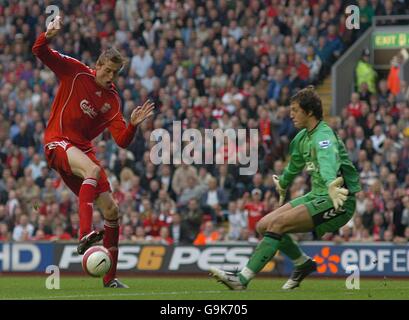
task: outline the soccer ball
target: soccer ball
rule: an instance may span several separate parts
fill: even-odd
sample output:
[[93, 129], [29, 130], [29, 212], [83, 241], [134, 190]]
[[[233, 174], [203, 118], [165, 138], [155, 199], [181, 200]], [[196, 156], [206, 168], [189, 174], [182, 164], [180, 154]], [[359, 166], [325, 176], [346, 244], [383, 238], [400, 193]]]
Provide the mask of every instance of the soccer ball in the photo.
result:
[[112, 263], [112, 259], [111, 255], [107, 249], [102, 246], [93, 246], [86, 251], [82, 259], [82, 267], [84, 271], [88, 274], [93, 277], [101, 277], [105, 275], [110, 270]]

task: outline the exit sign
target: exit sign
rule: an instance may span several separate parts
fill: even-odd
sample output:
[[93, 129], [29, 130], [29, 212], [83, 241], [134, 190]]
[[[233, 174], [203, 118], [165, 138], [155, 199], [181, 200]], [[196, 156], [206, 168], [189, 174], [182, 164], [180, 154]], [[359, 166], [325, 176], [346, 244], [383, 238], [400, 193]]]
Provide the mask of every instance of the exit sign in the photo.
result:
[[373, 40], [373, 46], [375, 49], [390, 48], [402, 48], [409, 47], [409, 32], [399, 32], [397, 33], [377, 33], [373, 34], [372, 38]]

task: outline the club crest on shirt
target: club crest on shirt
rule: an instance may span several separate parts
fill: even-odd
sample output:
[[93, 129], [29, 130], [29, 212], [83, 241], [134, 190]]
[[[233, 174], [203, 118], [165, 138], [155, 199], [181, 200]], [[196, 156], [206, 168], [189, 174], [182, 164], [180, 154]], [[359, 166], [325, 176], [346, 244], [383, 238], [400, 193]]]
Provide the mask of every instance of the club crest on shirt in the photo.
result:
[[84, 114], [88, 115], [91, 119], [93, 119], [97, 116], [97, 112], [95, 110], [86, 99], [83, 99], [80, 103], [80, 107]]
[[312, 162], [307, 162], [305, 166], [305, 170], [309, 173], [311, 173], [317, 171], [316, 168], [315, 164]]
[[101, 112], [104, 113], [105, 113], [111, 109], [111, 105], [108, 103], [104, 103], [104, 104], [101, 109]]

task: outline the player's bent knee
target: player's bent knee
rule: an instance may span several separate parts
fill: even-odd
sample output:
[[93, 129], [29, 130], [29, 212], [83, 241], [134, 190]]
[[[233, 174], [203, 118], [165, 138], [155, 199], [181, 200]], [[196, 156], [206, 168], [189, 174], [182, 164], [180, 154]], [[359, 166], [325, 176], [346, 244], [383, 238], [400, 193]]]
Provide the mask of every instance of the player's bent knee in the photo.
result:
[[271, 218], [271, 219], [269, 222], [265, 231], [279, 233], [277, 234], [282, 234], [286, 232], [286, 219], [284, 215], [280, 214], [278, 214]]
[[98, 180], [100, 176], [101, 170], [101, 169], [98, 165], [94, 165], [90, 167], [85, 174], [87, 178], [94, 178]]
[[114, 203], [108, 207], [104, 212], [104, 218], [108, 220], [114, 220], [118, 219], [119, 215], [119, 208], [117, 204]]
[[266, 230], [266, 224], [263, 220], [259, 220], [261, 221], [257, 222], [256, 226], [256, 230], [258, 234], [264, 234]]

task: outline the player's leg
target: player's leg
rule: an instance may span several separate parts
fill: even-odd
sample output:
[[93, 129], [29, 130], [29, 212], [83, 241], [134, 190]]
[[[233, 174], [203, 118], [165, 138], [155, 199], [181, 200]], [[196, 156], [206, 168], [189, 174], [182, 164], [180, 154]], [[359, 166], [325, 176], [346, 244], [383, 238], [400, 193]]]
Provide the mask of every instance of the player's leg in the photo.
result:
[[[47, 145], [45, 152], [46, 158], [49, 166], [58, 172], [67, 186], [79, 197], [80, 231], [80, 242], [77, 250], [79, 254], [83, 254], [92, 244], [102, 240], [103, 231], [91, 231], [92, 221], [92, 214], [93, 210], [92, 206], [95, 196], [95, 187], [99, 169], [82, 151], [65, 141], [56, 141]], [[84, 177], [90, 177], [90, 179], [84, 179]]]
[[285, 211], [273, 212], [264, 217], [260, 224], [265, 224], [265, 231], [264, 236], [256, 248], [255, 251], [249, 260], [245, 268], [240, 273], [241, 282], [247, 285], [250, 280], [259, 272], [263, 269], [266, 264], [273, 258], [283, 239], [284, 234], [289, 233], [307, 232], [313, 230], [313, 222], [308, 212], [307, 208], [303, 205], [293, 208], [292, 207]]
[[210, 271], [212, 275], [231, 289], [236, 290], [245, 289], [253, 277], [263, 269], [266, 264], [273, 258], [279, 247], [281, 241], [284, 234], [289, 233], [307, 232], [313, 230], [313, 221], [307, 209], [303, 204], [294, 208], [287, 210], [274, 211], [263, 218], [262, 224], [265, 224], [265, 231], [264, 236], [255, 249], [246, 266], [238, 273], [231, 273], [225, 272], [214, 267]]
[[[295, 240], [291, 236], [290, 234], [284, 234], [278, 248], [278, 250], [285, 254], [285, 255], [291, 259], [295, 267], [295, 268], [287, 282], [281, 288], [286, 290], [291, 289], [298, 287], [305, 277], [312, 273], [316, 271], [317, 265], [315, 261], [310, 257], [303, 252]], [[258, 228], [262, 234], [265, 232], [265, 229], [262, 233], [261, 227]]]
[[83, 254], [88, 247], [101, 239], [102, 235], [92, 231], [92, 225], [93, 205], [96, 195], [96, 188], [100, 175], [101, 168], [84, 153], [79, 149], [73, 146], [66, 151], [69, 165], [71, 170], [74, 175], [82, 178], [83, 180], [78, 196], [79, 196], [79, 206], [80, 228], [80, 240], [82, 243], [78, 249], [78, 254]]
[[355, 212], [356, 203], [356, 199], [354, 194], [349, 194], [347, 198], [342, 207], [335, 211], [332, 201], [329, 196], [317, 198], [310, 202], [306, 203], [314, 222], [315, 230], [316, 235], [320, 238], [327, 232], [334, 232], [338, 230], [351, 220]]
[[112, 266], [109, 272], [104, 276], [103, 281], [105, 287], [121, 288], [129, 288], [124, 284], [114, 277], [116, 277], [117, 264], [118, 258], [119, 227], [119, 210], [118, 206], [112, 196], [111, 191], [105, 191], [107, 192], [100, 193], [96, 200], [96, 204], [101, 210], [103, 214], [105, 222], [104, 223], [104, 228], [105, 232], [103, 240], [103, 244], [106, 249], [111, 253], [112, 259]]
[[[296, 267], [300, 266], [304, 264], [308, 261], [312, 259], [303, 252], [295, 240], [288, 234], [284, 234], [278, 248], [279, 251], [283, 253], [290, 258]], [[266, 231], [267, 223], [263, 223], [265, 222], [262, 218], [257, 225], [257, 232], [260, 234], [264, 234]], [[274, 211], [276, 214], [280, 214], [280, 212], [284, 212], [289, 210], [295, 207], [288, 203]]]
[[[332, 232], [337, 230], [350, 220], [355, 210], [355, 196], [349, 195], [343, 207], [335, 213], [332, 201], [328, 196], [312, 197], [308, 196], [296, 199], [291, 202], [291, 205], [296, 206], [302, 203], [307, 207], [308, 211], [312, 218], [314, 223], [314, 229], [318, 237], [320, 237], [327, 232]], [[297, 288], [305, 277], [317, 270], [316, 262], [310, 259], [303, 264], [296, 265], [290, 277], [282, 288], [286, 290]]]
[[295, 267], [288, 280], [281, 288], [286, 290], [293, 289], [299, 287], [300, 283], [310, 274], [317, 270], [317, 265], [315, 261], [310, 257], [303, 252], [301, 250], [298, 245], [290, 235], [284, 235], [282, 240], [280, 246], [287, 248], [287, 255], [292, 261]]

